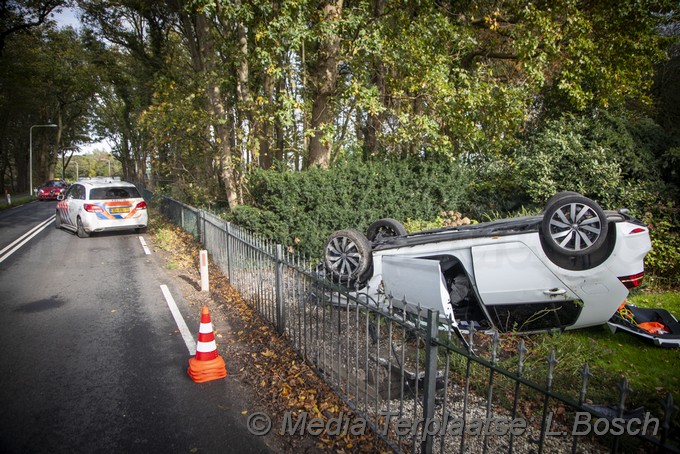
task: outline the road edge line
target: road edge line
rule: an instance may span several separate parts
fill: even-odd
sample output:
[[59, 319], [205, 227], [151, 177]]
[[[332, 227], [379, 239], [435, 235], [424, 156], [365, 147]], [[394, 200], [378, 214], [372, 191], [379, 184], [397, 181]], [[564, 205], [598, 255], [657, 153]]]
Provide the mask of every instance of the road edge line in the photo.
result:
[[162, 284], [160, 287], [169, 308], [189, 352], [192, 356], [196, 354], [196, 343], [174, 300], [166, 284]]
[[139, 235], [139, 240], [141, 244], [146, 255], [150, 255], [151, 253], [151, 252], [146, 243], [144, 237], [140, 236]]

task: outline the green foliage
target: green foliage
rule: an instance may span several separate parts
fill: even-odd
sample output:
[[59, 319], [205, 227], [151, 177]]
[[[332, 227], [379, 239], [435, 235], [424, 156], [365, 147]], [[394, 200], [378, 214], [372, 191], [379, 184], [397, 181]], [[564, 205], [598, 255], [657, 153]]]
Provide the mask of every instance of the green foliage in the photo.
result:
[[597, 200], [607, 209], [636, 202], [642, 187], [651, 188], [657, 191], [666, 189], [659, 170], [659, 154], [666, 148], [667, 136], [660, 134], [655, 125], [647, 120], [638, 121], [597, 110], [587, 115], [564, 114], [561, 118], [549, 121], [512, 152], [511, 162], [517, 170], [515, 184], [525, 192], [533, 203], [541, 204], [558, 191], [576, 191]]
[[[673, 12], [678, 7], [670, 1], [623, 0], [612, 4], [605, 2], [586, 3], [573, 0], [551, 2], [549, 9], [539, 2], [528, 2], [517, 38], [520, 48], [527, 58], [523, 62], [532, 76], [545, 79], [544, 96], [554, 109], [582, 111], [594, 107], [606, 107], [621, 106], [630, 98], [646, 99], [651, 83], [654, 64], [663, 61], [665, 40], [657, 30], [661, 22], [673, 22]], [[551, 65], [556, 67], [557, 71], [551, 75]]]
[[[85, 38], [70, 28], [59, 30], [47, 23], [42, 27], [34, 27], [31, 33], [15, 33], [3, 37], [4, 50], [0, 56], [0, 187], [8, 186], [14, 190], [28, 191], [28, 171], [29, 140], [32, 139], [33, 165], [33, 186], [40, 184], [47, 179], [54, 178], [55, 168], [59, 166], [58, 158], [75, 150], [78, 145], [86, 141], [96, 93], [98, 88], [98, 75], [96, 69], [91, 63], [85, 44]], [[32, 125], [56, 124], [58, 128], [37, 128], [29, 135]]]
[[659, 204], [653, 207], [645, 214], [643, 220], [649, 228], [652, 241], [652, 249], [645, 259], [646, 270], [656, 278], [661, 278], [666, 280], [664, 287], [680, 288], [680, 210], [670, 202], [666, 204]]
[[402, 220], [409, 218], [433, 219], [441, 210], [453, 210], [464, 202], [466, 187], [465, 174], [457, 163], [449, 160], [437, 161], [404, 160], [391, 162], [378, 162], [342, 161], [329, 170], [312, 169], [305, 172], [292, 172], [285, 170], [255, 170], [249, 177], [248, 186], [252, 207], [239, 207], [230, 214], [232, 219], [245, 227], [268, 234], [273, 239], [287, 246], [295, 245], [298, 250], [313, 256], [320, 254], [324, 241], [332, 231], [350, 227], [365, 231], [370, 224], [379, 218], [390, 217]]
[[514, 212], [521, 206], [532, 203], [524, 187], [525, 181], [518, 174], [517, 164], [514, 158], [506, 155], [488, 156], [475, 155], [468, 158], [467, 163], [472, 175], [470, 179], [469, 198], [470, 204], [467, 211], [477, 218], [488, 217], [489, 212], [500, 213]]
[[404, 226], [409, 233], [418, 232], [443, 228], [445, 223], [444, 219], [440, 216], [438, 216], [432, 220], [415, 219], [407, 218], [403, 223]]
[[271, 211], [260, 209], [246, 205], [241, 205], [234, 208], [227, 216], [230, 220], [240, 226], [245, 227], [252, 232], [256, 232], [266, 238], [274, 240], [278, 240], [282, 238], [287, 238], [289, 230], [288, 226], [281, 218]]
[[556, 193], [564, 190], [575, 191], [598, 199], [605, 205], [611, 204], [615, 195], [622, 185], [622, 173], [619, 163], [614, 159], [616, 152], [611, 147], [591, 135], [593, 126], [587, 118], [568, 115], [558, 120], [550, 121], [546, 127], [531, 140], [515, 151], [519, 178], [532, 201], [540, 204]]

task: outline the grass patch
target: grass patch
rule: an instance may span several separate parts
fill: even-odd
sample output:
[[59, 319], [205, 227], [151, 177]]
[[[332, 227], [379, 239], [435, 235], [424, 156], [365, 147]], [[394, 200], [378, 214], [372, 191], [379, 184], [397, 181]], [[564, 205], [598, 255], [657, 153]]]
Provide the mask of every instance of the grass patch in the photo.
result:
[[172, 260], [168, 260], [166, 266], [167, 269], [170, 270], [175, 270], [179, 269], [179, 265], [174, 261]]
[[0, 198], [0, 211], [18, 206], [38, 199], [34, 196], [30, 196], [16, 197], [17, 198], [12, 197], [12, 204], [8, 206], [6, 198], [3, 194]]
[[[581, 382], [580, 371], [586, 362], [594, 376], [590, 379], [589, 394], [593, 398], [616, 401], [616, 397], [612, 392], [625, 376], [634, 392], [630, 395], [646, 396], [644, 400], [662, 398], [668, 392], [677, 392], [680, 388], [680, 348], [662, 348], [623, 332], [612, 333], [606, 324], [562, 333], [543, 333], [527, 335], [501, 334], [499, 362], [506, 370], [514, 371], [517, 367], [517, 349], [521, 339], [528, 350], [524, 364], [525, 375], [532, 378], [537, 383], [544, 383], [548, 368], [547, 357], [553, 349], [559, 362], [556, 366], [554, 386], [561, 388], [566, 396], [577, 397]], [[680, 292], [639, 293], [629, 298], [628, 302], [639, 307], [666, 309], [677, 318], [680, 314]], [[481, 338], [482, 352], [489, 350], [490, 342]], [[594, 388], [607, 388], [600, 393]]]
[[[602, 326], [568, 333], [582, 343], [590, 343], [592, 350], [589, 362], [597, 373], [606, 373], [618, 376], [626, 376], [632, 389], [631, 399], [640, 398], [640, 404], [648, 406], [655, 400], [662, 398], [669, 392], [676, 393], [680, 388], [680, 349], [658, 347], [637, 337], [624, 333], [612, 334], [607, 327]], [[630, 298], [628, 302], [640, 307], [665, 309], [677, 317], [680, 313], [680, 292], [670, 292], [658, 294], [650, 294], [640, 293]]]
[[[619, 386], [625, 376], [631, 391], [626, 400], [626, 408], [631, 409], [642, 407], [660, 419], [664, 414], [661, 403], [670, 391], [676, 402], [680, 400], [680, 348], [662, 348], [623, 332], [612, 333], [606, 324], [589, 328], [550, 334], [516, 335], [504, 335], [502, 340], [500, 365], [511, 372], [517, 370], [517, 347], [520, 340], [524, 340], [528, 352], [525, 358], [524, 376], [538, 384], [545, 385], [548, 368], [547, 358], [553, 349], [558, 361], [554, 371], [553, 391], [577, 401], [581, 387], [583, 366], [587, 363], [592, 376], [588, 381], [586, 398], [589, 403], [601, 405], [616, 406], [620, 398]], [[680, 292], [638, 293], [630, 297], [628, 302], [643, 308], [661, 308], [667, 310], [677, 318], [680, 314]], [[680, 412], [675, 412], [672, 417], [671, 423], [676, 433], [680, 426]]]

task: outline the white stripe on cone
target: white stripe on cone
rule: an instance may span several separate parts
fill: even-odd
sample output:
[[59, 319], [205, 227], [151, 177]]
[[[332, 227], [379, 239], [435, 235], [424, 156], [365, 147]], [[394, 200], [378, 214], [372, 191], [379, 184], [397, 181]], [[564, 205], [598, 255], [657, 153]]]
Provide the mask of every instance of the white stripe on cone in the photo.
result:
[[196, 347], [198, 352], [208, 353], [216, 350], [216, 345], [215, 341], [210, 341], [212, 342], [198, 342], [197, 347]]
[[213, 332], [212, 325], [211, 323], [201, 323], [199, 326], [199, 333], [205, 334], [209, 334]]

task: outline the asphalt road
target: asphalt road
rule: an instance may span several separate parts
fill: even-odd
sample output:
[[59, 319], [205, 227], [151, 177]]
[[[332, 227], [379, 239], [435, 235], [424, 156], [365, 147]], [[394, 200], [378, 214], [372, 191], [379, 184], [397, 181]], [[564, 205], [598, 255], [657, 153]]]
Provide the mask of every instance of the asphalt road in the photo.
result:
[[55, 229], [53, 221], [13, 252], [7, 246], [54, 215], [55, 202], [35, 202], [0, 213], [0, 272], [0, 452], [90, 453], [99, 452], [133, 453], [172, 452], [220, 453], [233, 452], [268, 452], [265, 440], [249, 434], [239, 397], [229, 385], [229, 378], [202, 384], [195, 384], [185, 372], [190, 355], [160, 288], [167, 284], [189, 328], [197, 331], [199, 314], [194, 314], [161, 265], [144, 251], [138, 236], [132, 232], [101, 234], [83, 240], [66, 231]]

